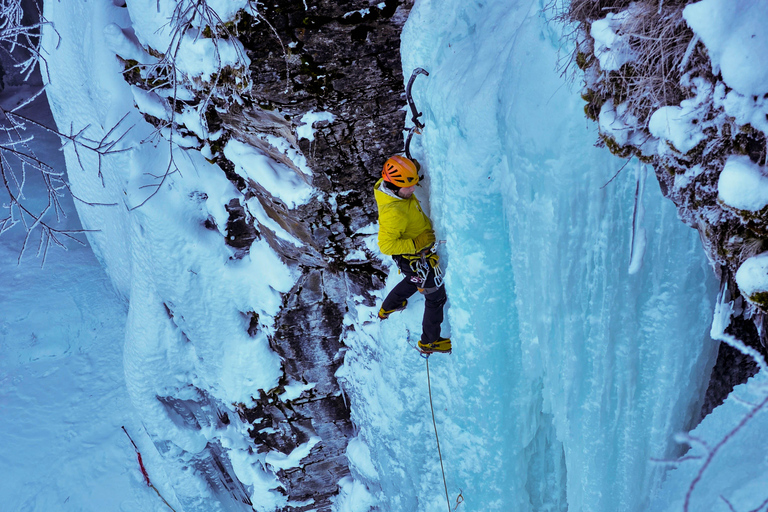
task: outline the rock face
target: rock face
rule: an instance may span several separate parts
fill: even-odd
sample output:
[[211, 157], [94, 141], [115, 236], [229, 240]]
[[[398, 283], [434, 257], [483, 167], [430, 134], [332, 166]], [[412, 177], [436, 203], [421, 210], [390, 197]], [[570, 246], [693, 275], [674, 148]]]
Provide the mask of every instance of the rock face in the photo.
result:
[[[144, 329], [147, 312], [136, 313], [136, 340], [162, 341], [149, 348], [142, 343], [134, 344], [131, 381], [145, 411], [160, 418], [163, 428], [148, 429], [159, 451], [175, 464], [202, 477], [217, 499], [182, 489], [176, 495], [185, 510], [241, 510], [329, 511], [339, 490], [339, 481], [351, 473], [345, 450], [355, 430], [336, 373], [344, 359], [344, 319], [350, 297], [373, 306], [372, 292], [384, 285], [383, 265], [366, 245], [370, 232], [360, 233], [377, 218], [371, 190], [387, 157], [402, 151], [405, 103], [400, 54], [400, 34], [413, 0], [278, 0], [268, 3], [239, 1], [225, 21], [206, 1], [174, 0], [84, 1], [77, 3], [88, 20], [102, 7], [128, 28], [112, 24], [106, 28], [130, 88], [131, 103], [164, 140], [148, 166], [172, 157], [160, 175], [137, 173], [138, 189], [165, 193], [190, 209], [177, 212], [158, 204], [158, 226], [168, 214], [196, 224], [189, 238], [162, 252], [177, 265], [185, 256], [172, 251], [187, 242], [194, 247], [202, 236], [220, 268], [208, 274], [185, 268], [172, 278], [155, 264], [164, 287], [156, 289], [154, 276], [139, 288], [129, 281], [133, 311], [159, 301], [168, 317]], [[160, 361], [174, 372], [180, 364], [168, 356], [167, 346], [188, 352], [210, 350], [209, 360], [221, 357], [221, 344], [234, 338], [244, 347], [254, 340], [280, 357], [280, 369], [272, 353], [248, 360], [248, 365], [269, 367], [269, 388], [232, 386], [252, 397], [212, 392], [235, 363], [230, 358], [216, 366], [203, 357], [191, 357], [193, 368], [218, 369], [204, 380], [194, 370], [172, 382], [143, 367], [146, 360]], [[173, 156], [181, 139], [198, 166], [188, 172], [225, 183], [226, 197], [162, 185], [177, 177]], [[254, 311], [251, 297], [238, 301], [211, 290], [210, 281], [191, 292], [186, 286], [204, 275], [229, 276], [238, 263], [250, 264], [248, 277], [227, 287], [229, 292], [276, 297], [273, 308]], [[247, 258], [254, 245], [279, 257], [290, 282], [284, 289], [271, 286], [267, 273], [279, 267], [255, 268], [263, 260]], [[289, 177], [270, 188], [249, 175], [247, 158], [262, 158], [261, 170], [275, 163]], [[148, 197], [127, 212], [137, 232], [154, 236]], [[285, 506], [251, 503], [252, 486]], [[174, 441], [190, 432], [206, 441], [182, 446]], [[192, 333], [197, 320], [219, 332]], [[224, 431], [242, 433], [241, 422], [247, 423], [247, 435], [234, 441]], [[297, 189], [309, 191], [294, 203], [286, 198]], [[188, 59], [175, 59], [191, 48], [204, 48]], [[68, 21], [55, 0], [49, 9]], [[290, 463], [271, 465], [282, 454], [290, 457]], [[138, 249], [139, 259], [149, 261], [148, 250]], [[229, 2], [214, 2], [223, 13]], [[222, 199], [208, 210], [203, 205]], [[132, 179], [119, 174], [122, 184]], [[270, 480], [275, 471], [279, 485]]]
[[[694, 1], [683, 0], [659, 2], [619, 0], [573, 0], [564, 18], [577, 24], [575, 52], [571, 61], [584, 72], [585, 115], [599, 124], [601, 144], [621, 158], [636, 157], [653, 167], [663, 194], [677, 205], [680, 220], [700, 232], [702, 244], [714, 271], [739, 305], [743, 301], [735, 278], [736, 272], [744, 261], [768, 248], [768, 217], [764, 212], [745, 212], [725, 204], [718, 194], [719, 178], [729, 158], [747, 158], [756, 166], [766, 166], [766, 133], [738, 119], [723, 98], [732, 91], [719, 75], [714, 75], [707, 49], [683, 18], [683, 8]], [[723, 346], [714, 370], [703, 413], [707, 413], [722, 401], [732, 388], [754, 374], [756, 368], [733, 348]], [[768, 334], [763, 326], [767, 310], [745, 302], [732, 321], [729, 331], [764, 354], [768, 353]], [[734, 94], [730, 101], [751, 101]]]
[[[280, 135], [301, 151], [312, 171], [311, 184], [321, 194], [308, 204], [291, 211], [257, 184], [241, 182], [237, 185], [247, 196], [256, 195], [271, 217], [307, 244], [302, 250], [281, 245], [265, 226], [243, 226], [243, 215], [231, 215], [238, 205], [230, 205], [229, 245], [245, 247], [254, 230], [274, 241], [273, 247], [284, 259], [301, 268], [302, 276], [284, 300], [284, 306], [276, 322], [272, 348], [282, 357], [285, 382], [300, 382], [314, 385], [295, 399], [282, 401], [279, 396], [285, 389], [265, 390], [255, 408], [242, 409], [241, 414], [252, 426], [250, 433], [260, 451], [278, 450], [287, 454], [313, 437], [321, 438], [298, 468], [278, 471], [290, 502], [305, 504], [286, 507], [290, 511], [329, 510], [340, 479], [349, 474], [345, 450], [353, 431], [348, 408], [334, 374], [343, 362], [344, 350], [341, 340], [347, 295], [354, 294], [370, 297], [369, 291], [382, 287], [384, 274], [374, 255], [367, 251], [357, 231], [375, 220], [376, 210], [370, 193], [385, 158], [402, 150], [405, 102], [399, 48], [401, 30], [413, 2], [393, 0], [384, 2], [324, 0], [320, 1], [284, 0], [276, 3], [260, 4], [257, 19], [242, 18], [239, 37], [252, 61], [250, 103], [221, 115], [216, 123], [225, 128], [227, 136], [249, 142], [285, 162], [284, 152], [266, 143], [263, 135]], [[297, 129], [309, 123], [302, 119], [308, 112], [331, 113], [332, 121], [315, 122], [311, 138], [296, 138]], [[221, 156], [218, 163], [225, 169], [231, 165]], [[349, 259], [353, 251], [367, 256]]]

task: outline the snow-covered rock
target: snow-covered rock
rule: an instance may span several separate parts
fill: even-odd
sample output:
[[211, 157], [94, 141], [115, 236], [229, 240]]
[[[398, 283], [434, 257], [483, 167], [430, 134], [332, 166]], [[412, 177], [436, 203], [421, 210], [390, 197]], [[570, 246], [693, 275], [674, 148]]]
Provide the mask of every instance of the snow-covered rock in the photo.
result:
[[768, 206], [768, 168], [754, 164], [747, 155], [736, 155], [728, 158], [719, 177], [718, 184], [718, 198], [726, 205], [736, 209], [757, 212]]
[[736, 274], [736, 281], [742, 293], [749, 301], [762, 307], [768, 310], [768, 251], [749, 258], [742, 263]]
[[621, 28], [623, 23], [632, 16], [632, 9], [628, 9], [618, 13], [608, 13], [605, 18], [592, 22], [590, 30], [590, 34], [594, 40], [594, 53], [600, 63], [601, 71], [617, 71], [625, 64], [634, 60], [636, 56], [629, 44], [628, 38], [622, 34]]
[[764, 95], [768, 90], [768, 33], [765, 29], [765, 21], [768, 17], [768, 3], [761, 0], [703, 0], [684, 7], [683, 16], [688, 24], [706, 46], [711, 62], [713, 75], [722, 73], [723, 81], [741, 94], [747, 96]]

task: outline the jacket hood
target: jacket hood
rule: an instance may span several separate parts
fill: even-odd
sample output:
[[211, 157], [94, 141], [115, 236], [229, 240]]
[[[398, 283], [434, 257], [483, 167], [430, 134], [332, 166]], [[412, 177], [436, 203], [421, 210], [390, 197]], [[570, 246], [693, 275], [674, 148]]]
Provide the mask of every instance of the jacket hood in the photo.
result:
[[376, 202], [378, 203], [380, 207], [390, 204], [394, 202], [399, 202], [407, 199], [397, 196], [395, 192], [390, 190], [383, 184], [385, 180], [379, 179], [374, 187], [374, 194]]

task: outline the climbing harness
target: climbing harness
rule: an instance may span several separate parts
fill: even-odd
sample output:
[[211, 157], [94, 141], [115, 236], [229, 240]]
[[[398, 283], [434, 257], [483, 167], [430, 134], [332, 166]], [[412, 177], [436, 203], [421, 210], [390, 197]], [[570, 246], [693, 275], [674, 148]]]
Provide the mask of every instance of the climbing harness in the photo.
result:
[[418, 276], [422, 284], [425, 284], [431, 268], [434, 274], [434, 279], [435, 287], [423, 288], [419, 287], [418, 291], [423, 294], [429, 294], [438, 290], [444, 283], [444, 275], [439, 263], [439, 256], [436, 252], [438, 244], [445, 243], [442, 239], [433, 245], [430, 249], [424, 251], [418, 255], [411, 257], [407, 256], [411, 270]]
[[410, 146], [411, 140], [414, 134], [421, 134], [421, 130], [426, 126], [417, 119], [423, 115], [423, 113], [418, 111], [413, 100], [411, 92], [412, 86], [417, 76], [423, 74], [429, 76], [428, 72], [419, 66], [418, 68], [414, 69], [406, 87], [406, 96], [412, 115], [411, 120], [414, 125], [409, 130], [405, 145], [405, 153], [407, 158], [412, 159], [410, 152]]

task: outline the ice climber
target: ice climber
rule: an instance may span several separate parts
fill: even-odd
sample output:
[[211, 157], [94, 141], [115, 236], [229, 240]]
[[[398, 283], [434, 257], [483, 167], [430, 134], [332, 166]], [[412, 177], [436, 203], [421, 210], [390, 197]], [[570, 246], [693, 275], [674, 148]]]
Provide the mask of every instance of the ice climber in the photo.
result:
[[387, 319], [392, 313], [406, 308], [408, 298], [418, 291], [425, 295], [425, 307], [422, 325], [422, 334], [417, 347], [424, 353], [438, 352], [451, 353], [451, 340], [440, 336], [443, 317], [443, 308], [447, 298], [443, 284], [440, 279], [435, 282], [438, 257], [432, 250], [436, 240], [430, 219], [423, 211], [414, 193], [415, 186], [419, 183], [418, 163], [402, 156], [396, 155], [387, 160], [383, 169], [382, 175], [373, 188], [379, 216], [378, 244], [382, 253], [392, 256], [405, 278], [392, 289], [384, 301], [378, 314], [381, 320]]

